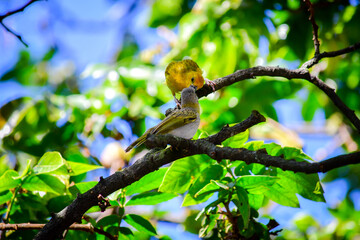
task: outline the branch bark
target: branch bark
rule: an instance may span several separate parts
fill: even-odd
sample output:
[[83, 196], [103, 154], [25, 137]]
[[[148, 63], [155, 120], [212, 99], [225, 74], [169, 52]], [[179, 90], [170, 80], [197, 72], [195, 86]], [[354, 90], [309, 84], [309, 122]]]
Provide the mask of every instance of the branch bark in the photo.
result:
[[319, 55], [320, 53], [320, 43], [318, 37], [318, 26], [315, 20], [314, 13], [314, 9], [312, 3], [311, 4], [310, 0], [303, 0], [307, 6], [310, 13], [309, 19], [312, 25], [313, 31], [313, 37], [315, 52], [315, 57]]
[[[308, 70], [303, 68], [292, 70], [284, 68], [279, 67], [261, 66], [251, 68], [247, 69], [239, 70], [234, 73], [224, 77], [214, 80], [215, 84], [216, 84], [215, 89], [218, 90], [222, 88], [244, 80], [255, 78], [257, 76], [268, 76], [281, 77], [285, 78], [289, 80], [294, 79], [300, 79], [305, 80], [313, 84], [326, 94], [338, 109], [344, 114], [357, 130], [360, 134], [360, 121], [353, 110], [348, 107], [340, 98], [336, 93], [335, 90], [330, 87], [317, 77], [311, 74]], [[199, 98], [207, 95], [213, 92], [210, 86], [205, 85], [203, 88], [197, 91], [197, 94]]]
[[218, 144], [237, 133], [244, 131], [252, 126], [264, 121], [265, 119], [262, 115], [254, 111], [249, 118], [242, 122], [231, 127], [226, 126], [218, 133], [203, 139], [193, 140], [185, 139], [170, 135], [150, 136], [147, 141], [147, 145], [151, 147], [163, 147], [169, 144], [172, 147], [157, 151], [155, 150], [151, 151], [132, 165], [104, 179], [101, 177], [99, 183], [94, 187], [85, 193], [80, 195], [68, 206], [58, 213], [54, 214], [49, 222], [39, 232], [34, 239], [54, 239], [60, 236], [64, 230], [68, 228], [73, 222], [80, 222], [82, 216], [89, 208], [98, 204], [98, 195], [106, 196], [119, 189], [127, 186], [149, 173], [157, 170], [162, 166], [181, 158], [198, 154], [205, 154], [216, 160], [228, 159], [234, 161], [239, 160], [244, 161], [248, 164], [257, 163], [267, 166], [279, 167], [284, 170], [290, 170], [296, 172], [313, 173], [330, 171], [332, 169], [351, 164], [356, 164], [360, 162], [360, 152], [343, 155], [320, 162], [298, 162], [294, 160], [286, 160], [281, 157], [276, 157], [268, 155], [264, 150], [255, 151], [239, 148], [219, 147]]

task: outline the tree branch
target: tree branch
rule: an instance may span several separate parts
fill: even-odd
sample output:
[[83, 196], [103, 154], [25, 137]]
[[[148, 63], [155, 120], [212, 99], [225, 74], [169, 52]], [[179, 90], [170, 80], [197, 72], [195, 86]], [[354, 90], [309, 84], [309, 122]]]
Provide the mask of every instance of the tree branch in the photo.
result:
[[[41, 229], [46, 225], [44, 224], [24, 223], [12, 224], [10, 224], [0, 223], [0, 230], [32, 230]], [[105, 236], [110, 239], [113, 240], [117, 239], [116, 237], [101, 229], [95, 228], [92, 224], [88, 223], [89, 224], [72, 224], [69, 228], [69, 230], [74, 230], [83, 231], [91, 233], [95, 232]]]
[[318, 162], [308, 162], [304, 161], [300, 162], [295, 160], [288, 160], [281, 157], [268, 155], [263, 149], [257, 151], [253, 151], [243, 148], [220, 147], [209, 141], [208, 140], [210, 137], [193, 141], [191, 140], [179, 138], [171, 135], [160, 135], [156, 136], [152, 136], [147, 140], [151, 142], [152, 147], [162, 146], [166, 143], [170, 145], [176, 150], [181, 149], [185, 146], [187, 150], [185, 155], [188, 156], [199, 154], [205, 154], [214, 159], [220, 161], [224, 159], [228, 159], [232, 161], [243, 161], [247, 164], [257, 163], [269, 167], [277, 167], [283, 170], [289, 170], [295, 172], [301, 172], [309, 174], [322, 172], [324, 173], [334, 169], [352, 164], [356, 164], [360, 163], [360, 152], [356, 152], [342, 155]]
[[0, 16], [0, 23], [5, 29], [7, 31], [13, 35], [17, 38], [18, 38], [21, 43], [23, 43], [27, 48], [28, 46], [29, 45], [25, 43], [20, 35], [17, 34], [12, 30], [6, 26], [3, 22], [4, 19], [10, 16], [23, 11], [30, 5], [35, 2], [41, 0], [31, 0], [23, 6], [17, 9], [6, 13], [7, 14], [1, 15]]
[[335, 51], [327, 52], [325, 51], [319, 54], [303, 64], [300, 68], [310, 68], [319, 62], [321, 59], [326, 58], [335, 57], [348, 53], [355, 51], [358, 49], [360, 49], [360, 42], [358, 42], [348, 47]]
[[[82, 216], [90, 207], [98, 205], [98, 195], [106, 196], [119, 189], [125, 187], [138, 180], [149, 173], [157, 170], [162, 166], [184, 157], [194, 155], [194, 151], [192, 151], [185, 145], [180, 148], [183, 150], [177, 150], [173, 148], [169, 148], [159, 151], [151, 151], [142, 158], [138, 160], [132, 165], [104, 179], [101, 177], [99, 183], [94, 187], [85, 193], [80, 195], [68, 206], [58, 213], [54, 214], [49, 222], [39, 232], [35, 237], [35, 239], [54, 239], [61, 236], [62, 232], [69, 227], [72, 223], [81, 221]], [[264, 120], [264, 118], [258, 113], [253, 113], [247, 120], [232, 127], [238, 131], [244, 131], [248, 128]], [[186, 144], [190, 145], [192, 141], [185, 141]], [[177, 138], [180, 142], [182, 138]], [[218, 139], [217, 137], [212, 139]]]
[[281, 157], [270, 156], [263, 151], [265, 150], [253, 151], [241, 148], [220, 147], [216, 145], [232, 136], [232, 131], [239, 133], [256, 124], [264, 121], [264, 117], [254, 111], [249, 118], [242, 122], [231, 127], [225, 127], [218, 133], [203, 139], [193, 140], [185, 139], [170, 135], [166, 135], [150, 136], [147, 141], [147, 145], [154, 147], [163, 147], [169, 144], [173, 147], [155, 151], [151, 151], [132, 165], [104, 179], [101, 177], [99, 183], [94, 187], [85, 193], [80, 195], [68, 206], [58, 213], [54, 214], [49, 222], [39, 232], [34, 239], [53, 239], [60, 236], [64, 230], [68, 228], [73, 222], [80, 222], [83, 214], [91, 207], [97, 205], [99, 195], [106, 196], [119, 189], [127, 186], [149, 173], [157, 170], [162, 166], [184, 157], [200, 154], [205, 154], [216, 160], [228, 159], [233, 161], [238, 160], [244, 161], [248, 164], [257, 163], [267, 166], [279, 167], [284, 170], [290, 170], [296, 172], [313, 173], [322, 172], [326, 172], [339, 167], [351, 164], [356, 164], [360, 162], [360, 152], [342, 155], [320, 162], [300, 162], [293, 160], [286, 160]]
[[314, 9], [312, 3], [309, 1], [311, 0], [303, 0], [307, 6], [310, 13], [309, 19], [312, 25], [313, 31], [313, 38], [315, 50], [315, 57], [320, 54], [320, 43], [318, 37], [318, 26], [315, 20], [314, 13]]
[[[357, 130], [360, 134], [360, 121], [353, 110], [350, 109], [340, 98], [335, 92], [335, 90], [331, 88], [322, 81], [317, 77], [309, 73], [309, 70], [303, 68], [292, 70], [280, 67], [258, 66], [251, 68], [247, 69], [239, 70], [234, 73], [224, 77], [214, 80], [215, 84], [215, 89], [218, 90], [222, 88], [233, 84], [237, 82], [245, 80], [254, 78], [257, 76], [266, 76], [283, 77], [289, 80], [294, 79], [302, 79], [308, 81], [316, 86], [325, 93], [340, 111], [347, 117]], [[207, 95], [213, 92], [210, 86], [204, 85], [204, 87], [198, 90], [197, 94], [199, 98]]]

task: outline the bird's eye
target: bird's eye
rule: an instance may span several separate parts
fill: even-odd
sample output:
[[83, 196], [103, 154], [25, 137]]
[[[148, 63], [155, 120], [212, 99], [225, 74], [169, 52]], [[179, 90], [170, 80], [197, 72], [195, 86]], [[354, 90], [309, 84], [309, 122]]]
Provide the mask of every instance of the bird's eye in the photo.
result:
[[193, 76], [191, 79], [192, 84], [193, 82], [194, 84], [194, 80], [195, 80]]

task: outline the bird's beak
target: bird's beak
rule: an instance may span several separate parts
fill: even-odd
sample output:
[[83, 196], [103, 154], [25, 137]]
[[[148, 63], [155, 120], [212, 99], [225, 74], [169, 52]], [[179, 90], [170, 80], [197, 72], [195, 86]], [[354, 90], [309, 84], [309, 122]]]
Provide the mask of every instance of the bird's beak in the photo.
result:
[[192, 86], [195, 90], [196, 91], [197, 90], [197, 86], [193, 85], [192, 83], [190, 86], [191, 88]]

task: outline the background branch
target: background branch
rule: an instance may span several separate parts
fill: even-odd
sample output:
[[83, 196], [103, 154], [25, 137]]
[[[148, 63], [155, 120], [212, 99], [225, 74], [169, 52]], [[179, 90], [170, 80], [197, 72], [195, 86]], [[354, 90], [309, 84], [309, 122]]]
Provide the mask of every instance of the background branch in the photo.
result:
[[[32, 230], [41, 229], [46, 225], [44, 224], [24, 223], [12, 224], [10, 224], [0, 223], [0, 230]], [[84, 231], [86, 232], [93, 233], [95, 232], [105, 236], [110, 239], [113, 240], [118, 239], [107, 232], [106, 232], [101, 229], [96, 228], [92, 225], [89, 223], [87, 224], [73, 224], [67, 229], [72, 230]]]
[[358, 50], [356, 49], [360, 49], [360, 42], [358, 42], [350, 46], [336, 51], [326, 52], [326, 51], [319, 54], [303, 64], [300, 68], [309, 68], [313, 66], [319, 62], [320, 60], [324, 58], [335, 57]]
[[312, 25], [313, 31], [313, 38], [315, 50], [315, 57], [320, 54], [320, 43], [318, 37], [318, 26], [315, 20], [314, 13], [314, 9], [312, 3], [309, 1], [311, 0], [303, 0], [307, 6], [310, 14], [309, 19]]
[[[326, 94], [340, 111], [347, 117], [357, 130], [360, 134], [360, 121], [353, 110], [348, 107], [340, 98], [335, 92], [336, 91], [327, 85], [317, 77], [309, 73], [309, 70], [303, 68], [292, 70], [280, 67], [259, 66], [247, 69], [239, 70], [234, 73], [224, 77], [214, 80], [215, 84], [216, 84], [215, 89], [218, 90], [222, 88], [233, 84], [237, 82], [245, 80], [254, 78], [257, 76], [266, 76], [283, 77], [289, 80], [294, 79], [301, 79], [306, 80], [316, 86]], [[213, 92], [210, 86], [205, 85], [203, 88], [197, 91], [197, 94], [199, 98], [207, 95]]]
[[37, 1], [41, 1], [39, 0], [31, 0], [23, 6], [15, 10], [7, 12], [6, 14], [2, 15], [0, 15], [0, 23], [6, 30], [7, 31], [13, 35], [17, 38], [18, 38], [21, 43], [23, 43], [27, 48], [28, 46], [29, 45], [25, 43], [20, 35], [17, 34], [12, 30], [5, 25], [3, 21], [6, 18], [17, 13], [24, 11], [28, 6]]

